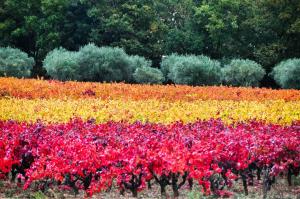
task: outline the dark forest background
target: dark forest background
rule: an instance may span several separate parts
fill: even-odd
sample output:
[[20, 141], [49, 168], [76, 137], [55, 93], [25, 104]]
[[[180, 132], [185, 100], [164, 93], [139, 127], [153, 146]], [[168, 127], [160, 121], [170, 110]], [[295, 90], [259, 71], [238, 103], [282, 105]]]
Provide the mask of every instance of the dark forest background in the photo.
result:
[[[33, 71], [33, 76], [42, 75], [46, 72], [42, 68], [42, 62], [48, 52], [61, 46], [69, 50], [78, 50], [79, 47], [91, 42], [99, 46], [115, 46], [122, 47], [128, 54], [144, 56], [152, 61], [153, 67], [158, 67], [163, 55], [168, 55], [172, 53], [185, 54], [203, 54], [225, 63], [232, 58], [252, 59], [264, 67], [267, 73], [271, 71], [275, 64], [287, 58], [300, 57], [300, 0], [294, 0], [0, 0], [0, 46], [10, 46], [18, 48], [24, 51], [34, 58], [36, 62]], [[270, 86], [274, 84], [272, 79], [266, 76], [261, 86]]]

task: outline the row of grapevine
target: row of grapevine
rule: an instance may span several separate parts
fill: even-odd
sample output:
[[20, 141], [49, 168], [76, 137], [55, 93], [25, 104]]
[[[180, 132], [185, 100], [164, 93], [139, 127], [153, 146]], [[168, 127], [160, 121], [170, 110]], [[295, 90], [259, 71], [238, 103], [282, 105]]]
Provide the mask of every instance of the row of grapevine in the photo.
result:
[[179, 196], [182, 185], [189, 185], [191, 189], [195, 183], [200, 185], [204, 194], [213, 194], [217, 196], [230, 196], [234, 181], [241, 181], [247, 196], [249, 187], [257, 180], [263, 180], [263, 190], [265, 198], [276, 177], [280, 175], [286, 176], [288, 186], [292, 184], [291, 180], [292, 175], [298, 175], [300, 170], [300, 128], [296, 123], [291, 126], [270, 125], [260, 122], [238, 123], [231, 125], [226, 125], [220, 120], [198, 121], [193, 123], [185, 124], [178, 122], [168, 125], [136, 122], [132, 124], [121, 122], [109, 122], [95, 125], [94, 120], [84, 121], [80, 119], [74, 119], [68, 123], [52, 124], [45, 124], [41, 121], [33, 123], [6, 121], [0, 122], [0, 174], [2, 179], [7, 179], [10, 175], [13, 181], [18, 180], [26, 189], [33, 183], [37, 183], [42, 191], [52, 186], [67, 187], [78, 193], [82, 189], [90, 196], [101, 191], [108, 190], [116, 183], [122, 195], [127, 190], [131, 191], [134, 197], [138, 197], [138, 192], [150, 187], [154, 183], [158, 184], [162, 195], [166, 195], [166, 187], [171, 185], [174, 196]]
[[246, 195], [256, 189], [256, 184], [261, 189], [265, 198], [277, 179], [285, 178], [288, 186], [293, 185], [292, 179], [300, 173], [300, 92], [296, 90], [281, 90], [208, 86], [204, 87], [146, 85], [115, 83], [66, 82], [9, 78], [0, 78], [0, 182], [13, 182], [27, 190], [40, 190], [46, 193], [50, 190], [68, 190], [73, 192], [97, 197], [107, 191], [119, 189], [120, 194], [131, 193], [134, 198], [148, 192], [154, 194], [159, 187], [162, 196], [170, 195], [169, 190], [173, 190], [172, 196], [185, 195], [184, 189], [196, 190], [200, 188], [204, 195], [213, 195], [219, 197], [229, 197], [234, 194], [236, 189], [242, 187]]
[[79, 117], [84, 120], [95, 119], [97, 124], [109, 121], [126, 121], [132, 123], [139, 121], [144, 122], [169, 124], [178, 121], [186, 123], [194, 122], [200, 120], [220, 119], [227, 124], [238, 122], [247, 122], [253, 120], [263, 121], [272, 124], [291, 125], [296, 121], [300, 120], [300, 103], [296, 101], [285, 102], [284, 100], [272, 100], [260, 102], [252, 101], [238, 101], [224, 100], [220, 101], [216, 100], [178, 101], [173, 102], [160, 100], [112, 100], [90, 99], [65, 100], [63, 99], [37, 99], [29, 100], [27, 99], [5, 98], [0, 100], [0, 120], [11, 120], [33, 122], [37, 120], [41, 120], [48, 123], [67, 122], [74, 117]]
[[84, 99], [88, 98], [105, 99], [117, 99], [140, 100], [154, 99], [168, 101], [184, 101], [207, 100], [220, 100], [249, 101], [262, 101], [275, 100], [296, 101], [300, 100], [300, 90], [279, 90], [263, 88], [252, 88], [236, 87], [216, 86], [194, 87], [182, 85], [145, 85], [117, 83], [107, 83], [103, 84], [87, 82], [63, 82], [51, 80], [47, 81], [43, 80], [29, 79], [3, 78], [0, 77], [0, 98], [7, 97], [34, 99], [40, 98], [45, 99]]

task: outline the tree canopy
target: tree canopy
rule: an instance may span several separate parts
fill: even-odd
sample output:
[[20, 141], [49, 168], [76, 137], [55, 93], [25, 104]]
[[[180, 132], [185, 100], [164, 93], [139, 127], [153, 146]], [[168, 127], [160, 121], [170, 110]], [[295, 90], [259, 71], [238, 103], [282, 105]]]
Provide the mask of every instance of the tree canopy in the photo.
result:
[[110, 46], [123, 48], [128, 54], [139, 55], [151, 60], [154, 67], [158, 67], [163, 55], [169, 55], [173, 53], [184, 54], [207, 55], [214, 59], [226, 59], [237, 58], [254, 60], [265, 68], [267, 72], [271, 71], [275, 64], [284, 59], [300, 57], [300, 4], [298, 0], [205, 0], [95, 0], [0, 0], [0, 46], [9, 46], [18, 48], [26, 52], [36, 60], [34, 75], [43, 75], [42, 62], [48, 52], [58, 47], [62, 47], [68, 50], [77, 50], [82, 46], [92, 42], [99, 46]]

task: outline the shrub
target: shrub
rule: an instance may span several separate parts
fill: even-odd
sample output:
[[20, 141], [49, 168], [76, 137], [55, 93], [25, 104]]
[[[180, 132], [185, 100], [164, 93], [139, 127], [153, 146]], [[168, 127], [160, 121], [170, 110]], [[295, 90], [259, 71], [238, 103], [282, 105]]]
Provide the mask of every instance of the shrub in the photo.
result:
[[133, 75], [134, 79], [137, 83], [145, 83], [156, 84], [160, 84], [164, 81], [164, 77], [162, 72], [159, 69], [150, 67], [140, 67], [136, 69]]
[[246, 59], [232, 59], [231, 62], [222, 69], [223, 78], [223, 82], [228, 85], [237, 86], [247, 86], [245, 87], [252, 86], [259, 86], [260, 81], [261, 81], [266, 73], [262, 66], [257, 63], [254, 61]]
[[5, 48], [0, 48], [0, 76], [4, 76], [23, 77], [28, 77], [31, 75], [31, 71], [35, 62], [33, 58], [29, 57], [28, 58], [28, 54], [18, 49], [13, 48], [9, 47], [3, 47]]
[[132, 55], [134, 56], [129, 56], [128, 58], [130, 65], [130, 82], [135, 81], [133, 75], [137, 68], [141, 68], [143, 67], [147, 68], [151, 67], [152, 63], [151, 61], [147, 60], [143, 57], [142, 56]]
[[271, 74], [278, 85], [279, 84], [282, 88], [291, 89], [300, 89], [300, 60], [299, 58], [295, 58], [293, 59], [289, 59], [281, 62], [277, 65], [274, 68]]
[[47, 54], [47, 55], [43, 62], [43, 65], [47, 72], [52, 78], [64, 81], [69, 80], [76, 80], [78, 79], [78, 75], [77, 71], [79, 67], [78, 60], [78, 53], [76, 52], [67, 51], [67, 50], [63, 48], [58, 48], [60, 49], [55, 49]]
[[180, 56], [176, 53], [174, 53], [168, 56], [163, 57], [162, 60], [161, 64], [160, 65], [161, 70], [163, 74], [166, 79], [167, 80], [171, 80], [168, 76], [169, 72], [170, 74], [170, 69], [173, 65], [174, 66], [178, 59], [179, 59], [183, 56]]
[[88, 44], [80, 49], [78, 52], [74, 52], [68, 51], [64, 48], [54, 49], [53, 51], [49, 52], [44, 61], [44, 66], [50, 76], [55, 79], [64, 80], [94, 81], [101, 82], [105, 81], [110, 82], [116, 81], [117, 82], [124, 81], [129, 82], [133, 82], [134, 80], [133, 74], [137, 68], [146, 67], [151, 67], [151, 62], [140, 56], [130, 56], [125, 53], [123, 49], [119, 48], [107, 47], [98, 47], [93, 44]]
[[128, 56], [123, 49], [119, 48], [105, 47], [98, 47], [93, 44], [88, 44], [80, 49], [78, 56], [78, 60], [79, 68], [78, 73], [80, 76], [80, 80], [89, 81], [98, 81], [102, 82], [104, 81], [109, 82], [114, 81], [118, 82], [123, 81], [129, 81], [131, 76], [130, 71], [131, 66], [129, 61]]
[[218, 61], [210, 59], [210, 58], [202, 55], [200, 56], [191, 55], [183, 56], [174, 54], [170, 56], [163, 59], [161, 66], [163, 71], [163, 73], [167, 74], [167, 78], [178, 84], [201, 85], [216, 85], [220, 83], [221, 77], [221, 69], [220, 64]]

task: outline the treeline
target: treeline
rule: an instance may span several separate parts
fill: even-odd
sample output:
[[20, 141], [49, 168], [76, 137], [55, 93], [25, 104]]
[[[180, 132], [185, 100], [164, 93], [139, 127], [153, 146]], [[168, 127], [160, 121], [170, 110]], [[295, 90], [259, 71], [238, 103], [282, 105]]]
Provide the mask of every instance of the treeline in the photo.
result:
[[[51, 78], [63, 81], [73, 80], [78, 81], [109, 82], [143, 83], [148, 84], [155, 84], [170, 83], [192, 85], [196, 86], [213, 85], [221, 85], [221, 84], [233, 86], [256, 87], [261, 86], [261, 82], [265, 75], [275, 80], [275, 82], [283, 88], [291, 88], [300, 89], [300, 59], [288, 59], [281, 62], [274, 67], [271, 73], [267, 74], [264, 68], [256, 62], [248, 59], [232, 59], [226, 64], [203, 55], [184, 55], [172, 54], [163, 58], [160, 64], [160, 69], [151, 67], [152, 62], [141, 56], [135, 55], [128, 55], [123, 49], [116, 47], [99, 47], [94, 44], [87, 44], [79, 49], [79, 51], [69, 51], [61, 47], [53, 50], [49, 52], [43, 61], [43, 67], [46, 71], [48, 76]], [[0, 48], [0, 76], [30, 77], [32, 69], [35, 63], [34, 59], [30, 57], [24, 52], [18, 49], [8, 47], [4, 48]]]
[[[63, 0], [59, 1], [45, 0], [0, 0], [0, 46], [10, 46], [21, 49], [36, 61], [33, 70], [33, 76], [41, 76], [46, 74], [42, 63], [48, 52], [60, 46], [70, 51], [78, 51], [80, 47], [89, 43], [94, 43], [98, 46], [109, 46], [123, 48], [127, 54], [142, 56], [152, 61], [152, 67], [159, 67], [162, 57], [173, 53], [198, 55], [203, 54], [226, 63], [233, 58], [246, 59], [252, 60], [263, 66], [267, 73], [271, 72], [276, 63], [289, 58], [300, 57], [300, 7], [299, 0], [209, 0], [101, 0], [97, 1], [85, 0]], [[274, 86], [268, 75], [262, 81], [262, 86]]]

